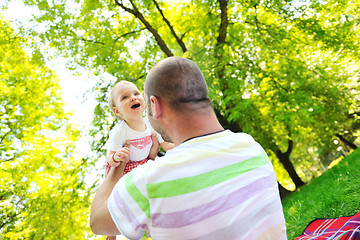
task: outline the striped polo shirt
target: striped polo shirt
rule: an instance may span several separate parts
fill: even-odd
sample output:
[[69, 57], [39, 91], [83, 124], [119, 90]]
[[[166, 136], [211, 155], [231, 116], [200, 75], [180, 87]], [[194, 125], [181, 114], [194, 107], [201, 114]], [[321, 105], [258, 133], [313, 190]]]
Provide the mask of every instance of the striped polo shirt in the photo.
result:
[[286, 239], [286, 232], [284, 216], [278, 190], [277, 182], [273, 168], [269, 159], [262, 147], [249, 135], [244, 133], [235, 133], [228, 130], [191, 139], [168, 151], [165, 156], [150, 162], [135, 169], [129, 174], [120, 179], [116, 185], [108, 201], [108, 208], [113, 220], [120, 232], [130, 239], [141, 239], [145, 230], [153, 240], [162, 240], [191, 239], [195, 240], [268, 239]]

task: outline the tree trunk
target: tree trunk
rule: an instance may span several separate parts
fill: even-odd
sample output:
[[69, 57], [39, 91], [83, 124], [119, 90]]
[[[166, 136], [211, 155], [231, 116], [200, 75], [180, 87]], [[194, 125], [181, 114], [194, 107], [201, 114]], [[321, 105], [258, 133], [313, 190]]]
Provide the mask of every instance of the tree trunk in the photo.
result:
[[282, 199], [284, 198], [292, 192], [293, 191], [290, 191], [285, 188], [278, 182], [278, 187], [280, 195], [281, 200]]
[[345, 144], [351, 148], [355, 150], [356, 148], [357, 150], [357, 146], [353, 143], [344, 138], [342, 135], [338, 134], [335, 135]]
[[220, 113], [219, 108], [217, 105], [216, 107], [214, 102], [214, 110], [217, 117], [221, 125], [226, 129], [228, 129], [232, 131], [233, 132], [242, 132], [242, 130], [240, 126], [236, 123], [232, 122], [229, 122], [227, 118]]
[[290, 155], [292, 151], [293, 143], [290, 139], [288, 142], [288, 150], [285, 152], [284, 153], [279, 150], [279, 148], [276, 152], [276, 155], [293, 181], [296, 187], [296, 188], [300, 187], [305, 184], [300, 178], [297, 174], [295, 170], [293, 165], [290, 160]]

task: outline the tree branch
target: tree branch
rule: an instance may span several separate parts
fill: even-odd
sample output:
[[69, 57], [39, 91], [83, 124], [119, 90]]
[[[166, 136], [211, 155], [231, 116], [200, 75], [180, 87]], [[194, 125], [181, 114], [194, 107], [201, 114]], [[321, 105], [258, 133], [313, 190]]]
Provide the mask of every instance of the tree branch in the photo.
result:
[[292, 140], [288, 140], [288, 148], [286, 152], [285, 151], [285, 155], [287, 155], [289, 157], [292, 151], [293, 147], [293, 141]]
[[0, 162], [7, 162], [15, 160], [15, 155], [14, 157], [7, 159], [0, 159]]
[[225, 0], [218, 0], [218, 1], [220, 5], [221, 16], [221, 20], [220, 24], [219, 33], [216, 44], [221, 46], [226, 43], [227, 28], [229, 24], [228, 20], [227, 11], [227, 1]]
[[360, 112], [355, 112], [348, 115], [353, 116], [355, 116], [353, 115], [360, 116]]
[[84, 38], [80, 38], [81, 40], [85, 42], [89, 42], [98, 44], [105, 45], [105, 43], [99, 41], [93, 40], [89, 40]]
[[[0, 226], [0, 230], [5, 226], [10, 223], [13, 222], [14, 222], [18, 219], [14, 219], [21, 214], [18, 212], [19, 213], [12, 212], [13, 213], [8, 214], [10, 213], [7, 214], [6, 219], [4, 219], [2, 224]], [[18, 204], [17, 202], [16, 204]], [[11, 220], [8, 220], [9, 219]]]
[[345, 137], [339, 134], [335, 134], [342, 142], [351, 148], [355, 150], [356, 148], [357, 150], [357, 146], [353, 143], [349, 141], [346, 139], [345, 138]]
[[156, 0], [153, 0], [153, 2], [160, 13], [163, 19], [169, 28], [172, 34], [175, 38], [177, 42], [180, 46], [182, 49], [182, 50], [184, 54], [187, 50], [183, 41], [182, 40], [183, 36], [180, 38], [178, 37], [170, 23], [164, 15], [162, 10], [158, 4]]
[[186, 31], [181, 35], [180, 39], [182, 40], [184, 38], [186, 33], [190, 31]]
[[117, 37], [114, 41], [115, 42], [119, 40], [120, 38], [125, 37], [128, 35], [129, 35], [140, 32], [146, 29], [147, 28], [141, 28], [141, 29], [129, 32], [121, 35]]
[[168, 57], [173, 56], [173, 54], [167, 46], [163, 39], [161, 37], [158, 33], [150, 24], [138, 10], [134, 4], [132, 0], [129, 0], [133, 7], [133, 9], [127, 7], [121, 2], [123, 1], [119, 2], [118, 0], [115, 0], [115, 3], [119, 6], [124, 10], [132, 14], [144, 24], [146, 28], [154, 37], [156, 41], [161, 49]]
[[4, 142], [3, 141], [6, 137], [8, 135], [12, 132], [12, 130], [11, 128], [9, 132], [8, 130], [7, 134], [6, 132], [2, 138], [1, 137], [0, 143]]

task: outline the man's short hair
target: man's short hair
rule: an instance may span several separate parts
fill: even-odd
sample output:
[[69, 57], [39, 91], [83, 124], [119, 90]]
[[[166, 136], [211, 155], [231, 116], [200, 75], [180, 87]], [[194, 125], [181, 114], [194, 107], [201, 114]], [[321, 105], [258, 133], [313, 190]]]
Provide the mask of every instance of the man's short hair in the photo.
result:
[[207, 107], [212, 107], [211, 102], [208, 96], [208, 88], [206, 82], [202, 73], [198, 66], [192, 61], [188, 59], [179, 57], [169, 57], [156, 64], [149, 73], [145, 82], [145, 90], [148, 97], [155, 96], [163, 100], [176, 111], [184, 111], [195, 110]]

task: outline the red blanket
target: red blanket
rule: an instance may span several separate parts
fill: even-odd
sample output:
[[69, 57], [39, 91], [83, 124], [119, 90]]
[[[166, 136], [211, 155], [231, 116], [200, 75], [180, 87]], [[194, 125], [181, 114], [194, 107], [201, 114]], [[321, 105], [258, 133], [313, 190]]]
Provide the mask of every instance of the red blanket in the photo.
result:
[[329, 239], [336, 240], [356, 240], [360, 239], [360, 211], [358, 213], [352, 216], [335, 218], [333, 219], [316, 219], [309, 223], [302, 235], [294, 239], [297, 240], [305, 240], [316, 239], [320, 240], [326, 239], [331, 240]]

